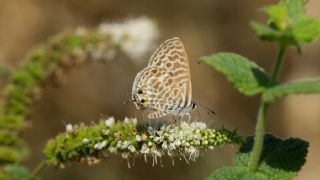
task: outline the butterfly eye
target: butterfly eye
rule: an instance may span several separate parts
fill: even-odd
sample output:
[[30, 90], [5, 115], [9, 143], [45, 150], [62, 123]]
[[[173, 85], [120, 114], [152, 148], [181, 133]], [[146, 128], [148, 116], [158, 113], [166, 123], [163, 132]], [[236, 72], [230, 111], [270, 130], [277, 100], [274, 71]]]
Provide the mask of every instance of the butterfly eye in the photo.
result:
[[197, 108], [197, 104], [194, 102], [192, 102], [192, 109], [193, 109]]
[[142, 89], [138, 89], [137, 93], [139, 94], [143, 94], [143, 90]]
[[145, 99], [141, 99], [141, 103], [145, 103], [147, 101]]

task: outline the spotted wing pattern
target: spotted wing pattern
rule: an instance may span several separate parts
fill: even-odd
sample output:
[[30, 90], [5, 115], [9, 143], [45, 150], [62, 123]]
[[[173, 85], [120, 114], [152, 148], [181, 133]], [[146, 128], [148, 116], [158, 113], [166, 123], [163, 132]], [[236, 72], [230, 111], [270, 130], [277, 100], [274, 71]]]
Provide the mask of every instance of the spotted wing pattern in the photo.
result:
[[183, 94], [182, 104], [180, 104], [180, 107], [186, 107], [191, 105], [192, 101], [192, 91], [190, 71], [188, 59], [184, 46], [180, 38], [176, 37], [166, 41], [160, 45], [158, 49], [154, 52], [149, 61], [148, 66], [149, 67], [155, 66], [160, 67], [166, 70], [173, 78], [176, 83], [180, 88]]
[[134, 84], [133, 91], [137, 91], [141, 90], [144, 92], [139, 95], [139, 99], [137, 103], [139, 109], [153, 110], [148, 116], [150, 118], [158, 118], [167, 115], [171, 111], [178, 109], [179, 104], [181, 104], [183, 95], [181, 91], [179, 86], [175, 83], [174, 79], [167, 71], [162, 68], [158, 67], [148, 67], [139, 72], [137, 76]]
[[159, 118], [168, 114], [177, 115], [185, 115], [191, 108], [192, 100], [191, 93], [192, 95], [190, 72], [188, 60], [183, 44], [179, 38], [173, 38], [166, 41], [154, 52], [149, 61], [148, 66], [138, 73], [135, 79], [132, 90], [133, 100], [138, 109], [152, 110], [148, 115], [149, 118]]

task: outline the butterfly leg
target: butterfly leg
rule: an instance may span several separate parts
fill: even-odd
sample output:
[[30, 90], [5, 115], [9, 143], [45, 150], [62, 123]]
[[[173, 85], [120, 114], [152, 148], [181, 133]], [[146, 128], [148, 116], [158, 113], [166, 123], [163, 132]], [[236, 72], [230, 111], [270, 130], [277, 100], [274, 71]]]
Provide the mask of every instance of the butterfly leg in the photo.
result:
[[191, 121], [191, 114], [190, 113], [186, 113], [186, 114], [188, 117], [189, 124]]
[[177, 120], [175, 116], [172, 116], [172, 123], [173, 121], [175, 125], [177, 122]]

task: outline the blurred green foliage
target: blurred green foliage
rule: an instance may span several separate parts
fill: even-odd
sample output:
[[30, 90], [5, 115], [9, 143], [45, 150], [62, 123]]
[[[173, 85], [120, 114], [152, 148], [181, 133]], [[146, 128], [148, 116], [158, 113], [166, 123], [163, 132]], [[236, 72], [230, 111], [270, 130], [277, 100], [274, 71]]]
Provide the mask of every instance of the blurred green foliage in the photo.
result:
[[[17, 166], [6, 166], [10, 164], [18, 163], [29, 155], [28, 147], [22, 139], [18, 136], [19, 132], [24, 126], [25, 121], [29, 106], [34, 102], [34, 98], [38, 97], [40, 92], [39, 90], [46, 82], [54, 80], [55, 71], [60, 69], [64, 71], [67, 71], [69, 67], [79, 64], [78, 60], [84, 58], [80, 56], [90, 56], [91, 51], [89, 52], [88, 46], [93, 49], [100, 44], [110, 43], [110, 41], [105, 41], [108, 37], [95, 31], [80, 36], [76, 31], [67, 31], [51, 38], [45, 43], [30, 53], [19, 67], [8, 75], [8, 82], [5, 88], [0, 108], [0, 164], [8, 168], [6, 169], [0, 170], [0, 176], [7, 177], [13, 179], [20, 179], [23, 175], [22, 167], [18, 168], [14, 168]], [[109, 49], [116, 48], [116, 47], [108, 44]], [[17, 174], [15, 173], [7, 176], [6, 174], [15, 172], [17, 169]], [[94, 41], [90, 40], [92, 36], [96, 37]]]

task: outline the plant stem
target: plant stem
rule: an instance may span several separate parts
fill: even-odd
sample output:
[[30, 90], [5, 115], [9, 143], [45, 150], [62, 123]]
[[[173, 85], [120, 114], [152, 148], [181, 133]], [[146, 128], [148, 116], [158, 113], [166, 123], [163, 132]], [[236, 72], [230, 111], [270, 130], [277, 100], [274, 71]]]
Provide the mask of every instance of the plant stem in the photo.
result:
[[266, 113], [269, 105], [266, 103], [261, 103], [258, 114], [258, 117], [255, 132], [255, 137], [253, 149], [250, 158], [248, 166], [248, 171], [250, 172], [254, 172], [256, 169], [258, 165], [262, 151], [263, 145], [263, 140], [264, 134]]
[[271, 84], [271, 86], [275, 84], [278, 79], [280, 72], [283, 62], [284, 56], [286, 49], [286, 45], [279, 44], [279, 46], [277, 54], [276, 61], [273, 68], [271, 79], [269, 83], [270, 86]]
[[32, 172], [31, 175], [32, 178], [34, 178], [48, 166], [48, 165], [47, 161], [41, 161]]
[[[264, 138], [265, 128], [266, 115], [268, 110], [269, 104], [265, 102], [262, 101], [260, 104], [255, 131], [255, 138], [253, 147], [251, 155], [249, 161], [247, 171], [252, 172], [256, 171], [260, 158], [263, 148], [263, 142]], [[274, 65], [270, 81], [269, 80], [269, 85], [272, 86], [275, 84], [279, 76], [280, 72], [283, 62], [284, 56], [286, 49], [287, 46], [284, 44], [279, 44], [278, 52], [277, 53], [275, 65]]]

